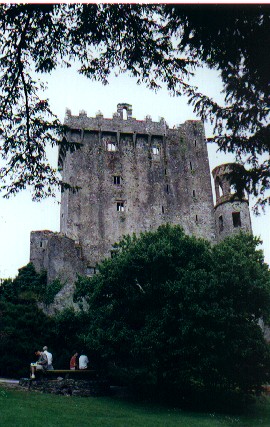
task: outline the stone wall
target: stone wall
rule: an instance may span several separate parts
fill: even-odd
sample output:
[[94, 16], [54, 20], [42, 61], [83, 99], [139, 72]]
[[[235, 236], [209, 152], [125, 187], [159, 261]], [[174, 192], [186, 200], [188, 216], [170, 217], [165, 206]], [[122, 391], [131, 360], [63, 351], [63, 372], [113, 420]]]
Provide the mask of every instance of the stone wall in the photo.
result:
[[[216, 193], [216, 205], [214, 209], [207, 150], [203, 124], [199, 121], [188, 121], [170, 130], [164, 119], [154, 123], [150, 117], [138, 121], [132, 117], [132, 106], [128, 104], [118, 104], [117, 111], [111, 119], [107, 119], [100, 113], [91, 118], [83, 111], [77, 116], [73, 116], [68, 109], [65, 120], [67, 130], [65, 138], [70, 143], [79, 144], [81, 149], [68, 149], [66, 144], [61, 145], [58, 161], [63, 180], [75, 187], [79, 187], [78, 191], [63, 191], [61, 198], [60, 234], [44, 230], [32, 232], [30, 258], [37, 271], [47, 270], [49, 283], [58, 277], [65, 285], [56, 297], [53, 305], [43, 309], [49, 314], [73, 304], [72, 297], [77, 274], [90, 275], [96, 273], [96, 265], [103, 259], [112, 255], [112, 247], [123, 235], [153, 230], [166, 223], [181, 225], [187, 234], [205, 238], [213, 243], [240, 230], [251, 232], [251, 227], [248, 200], [232, 198], [228, 175], [231, 165], [222, 165], [213, 171]], [[219, 193], [221, 185], [223, 194]]]
[[55, 233], [46, 230], [42, 231], [32, 231], [30, 239], [30, 262], [32, 262], [37, 272], [44, 270], [47, 272], [47, 282], [49, 283], [58, 278], [64, 286], [55, 298], [54, 304], [47, 306], [41, 303], [41, 307], [47, 314], [51, 315], [67, 306], [72, 306], [76, 309], [76, 304], [73, 303], [74, 284], [78, 274], [86, 275], [86, 263], [82, 257], [82, 250], [78, 243], [71, 239], [60, 233]]
[[213, 170], [213, 174], [215, 186], [216, 203], [215, 208], [215, 216], [217, 235], [217, 242], [228, 236], [238, 233], [241, 231], [248, 233], [252, 232], [251, 222], [248, 199], [245, 196], [243, 192], [240, 199], [231, 186], [229, 174], [234, 169], [239, 169], [244, 168], [240, 165], [227, 163], [220, 165]]
[[74, 396], [93, 397], [104, 396], [109, 395], [110, 391], [109, 383], [105, 380], [98, 379], [94, 380], [66, 379], [59, 377], [59, 379], [40, 379], [36, 380], [24, 378], [20, 379], [19, 384], [21, 387], [26, 388], [31, 391], [39, 391], [45, 393], [49, 393], [53, 394]]
[[113, 243], [117, 242], [124, 235], [154, 229], [164, 223], [180, 224], [187, 233], [206, 238], [211, 241], [215, 241], [215, 224], [210, 176], [203, 124], [198, 121], [187, 121], [176, 129], [169, 129], [163, 119], [159, 122], [153, 122], [149, 118], [144, 121], [138, 121], [131, 117], [131, 107], [126, 121], [121, 117], [121, 103], [115, 116], [111, 119], [104, 119], [102, 115], [90, 119], [84, 113], [78, 116], [67, 115], [65, 123], [69, 128], [67, 139], [72, 142], [81, 142], [82, 148], [74, 152], [59, 153], [63, 180], [81, 189], [75, 193], [66, 191], [63, 195], [61, 207], [61, 232], [81, 244], [83, 257], [87, 262], [89, 268], [93, 268], [101, 259], [110, 256]]

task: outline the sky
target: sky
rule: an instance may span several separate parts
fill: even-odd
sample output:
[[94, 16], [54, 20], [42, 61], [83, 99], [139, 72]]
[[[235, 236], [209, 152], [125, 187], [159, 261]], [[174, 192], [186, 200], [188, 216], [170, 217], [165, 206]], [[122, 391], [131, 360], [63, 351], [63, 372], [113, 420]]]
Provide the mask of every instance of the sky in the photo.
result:
[[[93, 82], [78, 74], [75, 66], [68, 69], [59, 68], [45, 78], [48, 84], [46, 95], [50, 101], [51, 108], [63, 122], [66, 108], [70, 109], [73, 115], [78, 115], [80, 110], [85, 110], [90, 117], [95, 116], [99, 109], [106, 118], [111, 118], [116, 111], [118, 103], [130, 103], [133, 107], [133, 117], [142, 121], [146, 115], [150, 115], [153, 121], [158, 121], [163, 116], [170, 127], [183, 123], [185, 120], [198, 119], [194, 113], [192, 107], [187, 105], [187, 97], [171, 97], [165, 88], [156, 93], [141, 85], [137, 85], [135, 79], [125, 75], [111, 77], [108, 85], [104, 86], [99, 82]], [[0, 246], [0, 278], [15, 277], [19, 268], [29, 263], [30, 249], [30, 231], [35, 230], [45, 230], [60, 231], [60, 195], [58, 194], [56, 199], [47, 199], [40, 202], [32, 202], [30, 192], [25, 191], [9, 199], [3, 199], [0, 195], [0, 232], [2, 244]], [[221, 83], [216, 72], [207, 70], [199, 70], [196, 74], [196, 83], [200, 90], [217, 100], [222, 100]], [[265, 261], [270, 265], [270, 235], [269, 218], [270, 210], [266, 209], [266, 213], [257, 217], [251, 212], [252, 225], [254, 234], [263, 240], [262, 248], [265, 255]], [[217, 147], [213, 144], [208, 144], [210, 171], [219, 164], [234, 161], [234, 156], [217, 152]], [[49, 149], [48, 156], [53, 165], [57, 166], [57, 148]], [[209, 123], [205, 123], [206, 137], [212, 137], [212, 129]], [[250, 200], [250, 206], [255, 202]]]

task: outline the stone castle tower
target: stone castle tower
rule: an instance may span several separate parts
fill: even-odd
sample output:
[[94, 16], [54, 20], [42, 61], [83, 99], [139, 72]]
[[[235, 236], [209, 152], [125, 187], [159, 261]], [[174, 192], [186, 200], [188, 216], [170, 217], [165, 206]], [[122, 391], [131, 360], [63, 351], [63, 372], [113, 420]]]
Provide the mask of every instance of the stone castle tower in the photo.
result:
[[66, 191], [62, 194], [60, 234], [47, 231], [36, 231], [31, 233], [31, 251], [30, 258], [37, 270], [46, 269], [48, 273], [48, 282], [58, 277], [67, 283], [73, 283], [77, 273], [90, 275], [95, 273], [96, 265], [103, 259], [112, 255], [113, 246], [124, 234], [137, 233], [156, 228], [165, 223], [180, 224], [186, 233], [207, 239], [213, 243], [238, 230], [252, 231], [247, 200], [232, 199], [228, 177], [229, 165], [222, 165], [213, 170], [216, 192], [216, 205], [214, 206], [206, 144], [203, 123], [199, 121], [187, 121], [176, 128], [170, 129], [163, 118], [154, 123], [149, 116], [143, 122], [132, 117], [132, 107], [128, 104], [118, 104], [117, 110], [112, 119], [106, 119], [100, 112], [93, 118], [88, 117], [84, 111], [77, 116], [72, 116], [70, 110], [66, 112], [65, 124], [67, 128], [66, 139], [70, 142], [81, 144], [81, 148], [74, 151], [66, 151], [62, 148], [59, 152], [59, 167], [64, 182], [80, 187], [77, 192]]

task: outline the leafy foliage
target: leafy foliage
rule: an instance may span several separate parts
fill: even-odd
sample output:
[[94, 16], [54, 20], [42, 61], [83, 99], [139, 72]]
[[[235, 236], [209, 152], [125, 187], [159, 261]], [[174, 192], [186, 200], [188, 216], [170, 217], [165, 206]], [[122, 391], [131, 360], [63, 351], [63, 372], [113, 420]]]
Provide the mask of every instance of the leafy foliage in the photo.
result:
[[7, 301], [12, 302], [18, 302], [18, 301], [27, 303], [30, 300], [41, 301], [46, 291], [47, 281], [46, 272], [36, 273], [33, 264], [29, 263], [29, 264], [19, 270], [19, 274], [14, 280], [10, 279], [5, 279], [0, 287], [0, 298]]
[[[128, 72], [150, 88], [156, 90], [162, 85], [166, 85], [169, 91], [176, 95], [186, 94], [195, 111], [203, 119], [212, 119], [215, 133], [214, 139], [222, 150], [236, 153], [240, 158], [247, 157], [250, 171], [233, 179], [241, 179], [244, 187], [258, 197], [258, 203], [264, 205], [269, 199], [264, 197], [265, 190], [269, 189], [269, 159], [261, 161], [260, 156], [264, 152], [269, 153], [269, 61], [269, 7], [262, 5], [242, 5], [237, 7], [229, 5], [188, 5], [88, 4], [3, 4], [0, 8], [0, 33], [1, 71], [0, 80], [2, 157], [7, 164], [1, 170], [3, 188], [8, 196], [29, 185], [33, 185], [33, 197], [37, 199], [54, 194], [54, 188], [58, 183], [65, 187], [47, 161], [45, 148], [47, 144], [59, 144], [59, 132], [64, 130], [50, 108], [47, 100], [42, 98], [42, 85], [37, 78], [38, 73], [49, 73], [59, 65], [69, 67], [76, 61], [80, 63], [78, 72], [90, 78], [107, 83], [109, 74], [115, 69], [118, 73]], [[203, 65], [220, 71], [223, 83], [225, 100], [224, 105], [219, 105], [191, 84], [189, 78]], [[61, 143], [69, 147], [69, 141]]]
[[34, 302], [24, 303], [20, 302], [12, 303], [0, 298], [0, 339], [1, 343], [0, 348], [0, 375], [14, 377], [29, 375], [29, 364], [37, 359], [34, 354], [35, 349], [41, 349], [51, 338], [51, 329], [53, 321], [49, 318], [40, 310]]
[[19, 270], [18, 276], [13, 280], [9, 279], [4, 281], [0, 288], [0, 376], [10, 376], [16, 377], [29, 375], [29, 364], [37, 359], [33, 352], [37, 349], [42, 349], [44, 345], [48, 345], [53, 354], [53, 364], [55, 368], [69, 368], [69, 361], [74, 349], [82, 349], [82, 342], [79, 337], [80, 329], [80, 320], [83, 315], [77, 314], [70, 310], [63, 311], [54, 318], [46, 316], [38, 307], [38, 302], [49, 304], [53, 301], [55, 294], [62, 288], [62, 284], [56, 280], [47, 286], [45, 272], [37, 274], [32, 264], [29, 264]]
[[212, 248], [206, 241], [185, 235], [180, 227], [166, 225], [153, 232], [142, 233], [141, 237], [125, 237], [117, 246], [118, 252], [114, 258], [101, 263], [98, 274], [92, 278], [80, 278], [76, 298], [85, 298], [88, 304], [88, 325], [85, 331], [85, 339], [89, 349], [95, 349], [103, 362], [127, 373], [128, 383], [154, 384], [158, 386], [199, 387], [210, 389], [241, 390], [247, 392], [257, 389], [266, 380], [269, 369], [270, 353], [258, 323], [259, 318], [264, 318], [270, 307], [270, 273], [263, 261], [262, 253], [256, 250], [258, 240], [248, 235], [241, 235], [230, 238]]
[[62, 289], [63, 285], [59, 279], [55, 279], [55, 280], [47, 285], [43, 296], [42, 301], [46, 305], [52, 304], [54, 301], [54, 299], [58, 292]]

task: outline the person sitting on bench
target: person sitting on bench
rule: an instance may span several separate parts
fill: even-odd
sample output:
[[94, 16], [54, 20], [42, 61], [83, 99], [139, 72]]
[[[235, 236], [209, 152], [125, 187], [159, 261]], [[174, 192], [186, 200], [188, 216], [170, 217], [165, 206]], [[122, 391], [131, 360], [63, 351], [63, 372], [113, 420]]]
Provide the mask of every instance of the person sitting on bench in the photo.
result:
[[39, 357], [36, 363], [31, 363], [30, 370], [31, 368], [31, 378], [34, 379], [35, 377], [35, 372], [38, 370], [42, 370], [46, 371], [48, 367], [48, 361], [47, 357], [45, 353], [40, 351], [41, 350], [36, 350], [35, 353], [35, 355]]
[[84, 351], [82, 351], [80, 356], [79, 359], [79, 370], [83, 370], [87, 369], [87, 368], [89, 361], [88, 357], [84, 354]]

